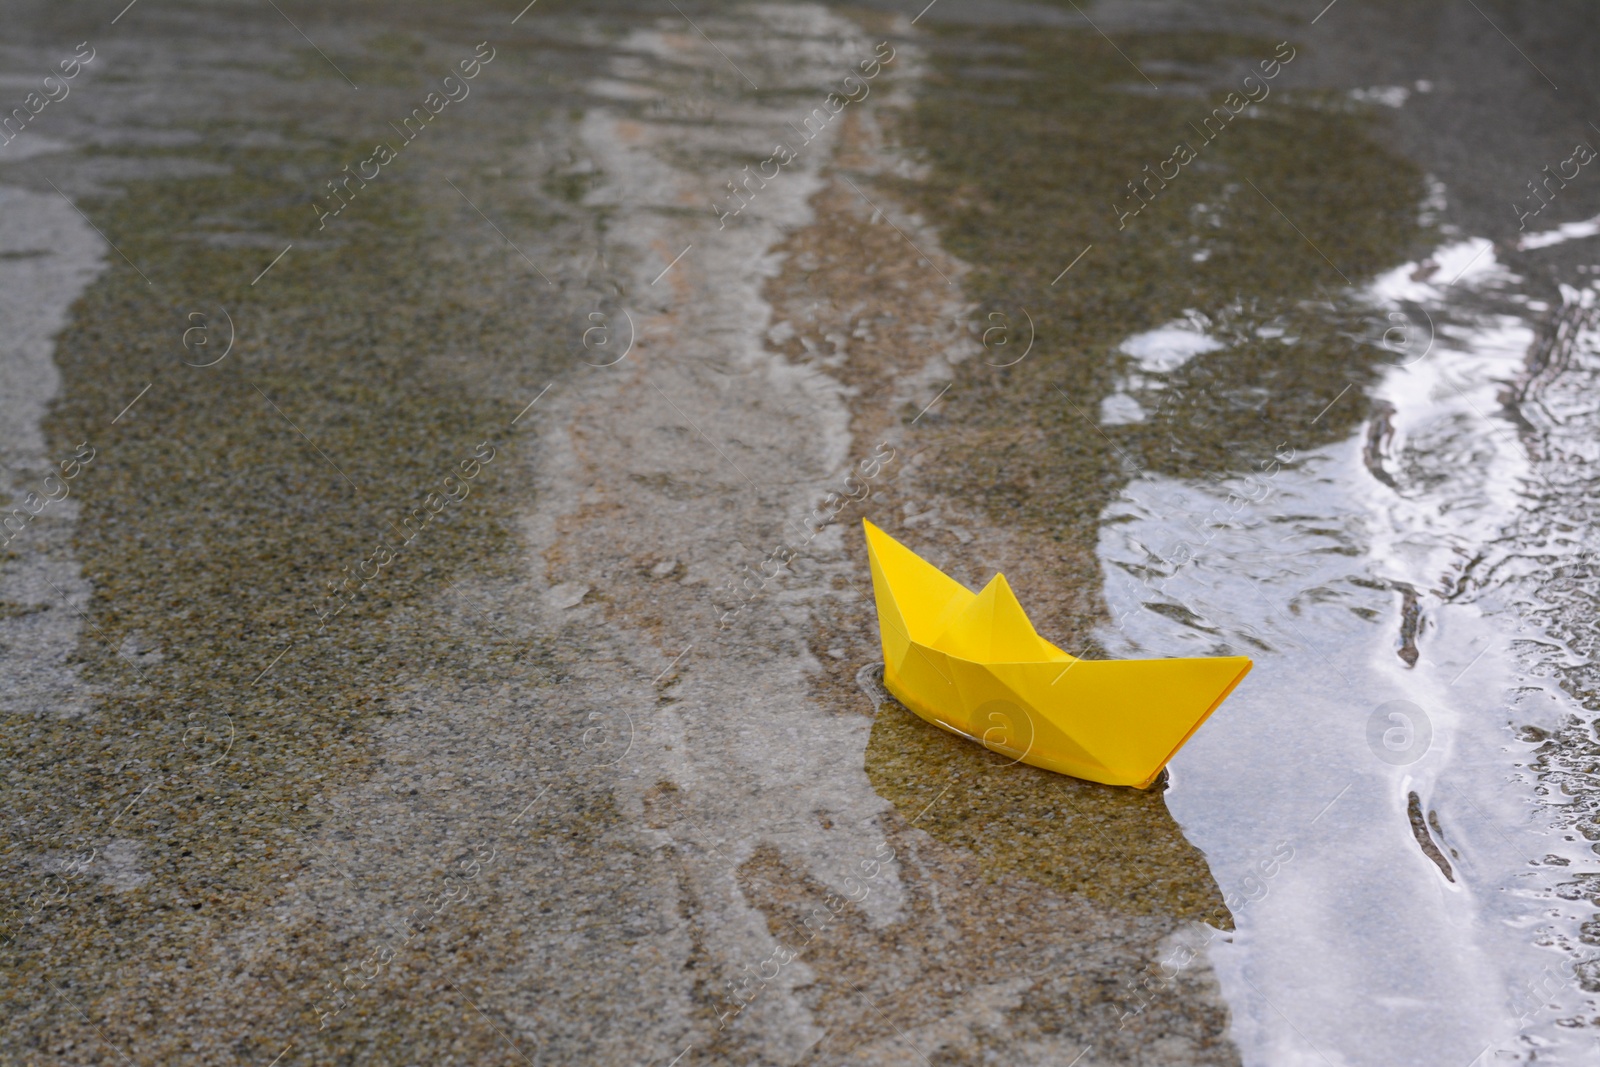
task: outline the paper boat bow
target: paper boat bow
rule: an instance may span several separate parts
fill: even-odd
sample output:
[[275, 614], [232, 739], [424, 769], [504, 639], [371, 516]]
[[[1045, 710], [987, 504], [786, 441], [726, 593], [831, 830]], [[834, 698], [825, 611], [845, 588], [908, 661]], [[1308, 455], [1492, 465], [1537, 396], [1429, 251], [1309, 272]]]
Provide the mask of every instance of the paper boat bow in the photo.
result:
[[1185, 658], [1142, 660], [1086, 660], [1073, 657], [1039, 636], [1000, 573], [975, 595], [872, 524], [864, 522], [885, 662], [884, 683], [893, 695], [923, 719], [1031, 765], [1106, 784], [1147, 788], [1174, 754], [1240, 682], [1253, 665], [1247, 657]]

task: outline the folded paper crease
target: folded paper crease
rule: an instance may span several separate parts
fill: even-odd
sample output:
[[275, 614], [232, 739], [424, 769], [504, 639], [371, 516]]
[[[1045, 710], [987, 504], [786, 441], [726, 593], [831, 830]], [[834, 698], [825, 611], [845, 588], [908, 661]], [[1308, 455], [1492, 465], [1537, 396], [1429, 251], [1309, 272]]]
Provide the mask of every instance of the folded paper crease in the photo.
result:
[[1247, 657], [1134, 660], [1084, 660], [1070, 655], [1038, 635], [1003, 575], [998, 574], [978, 593], [971, 592], [871, 523], [864, 523], [885, 663], [884, 685], [901, 703], [926, 720], [1031, 765], [1106, 784], [1148, 787], [1175, 753], [1240, 682], [1253, 665]]

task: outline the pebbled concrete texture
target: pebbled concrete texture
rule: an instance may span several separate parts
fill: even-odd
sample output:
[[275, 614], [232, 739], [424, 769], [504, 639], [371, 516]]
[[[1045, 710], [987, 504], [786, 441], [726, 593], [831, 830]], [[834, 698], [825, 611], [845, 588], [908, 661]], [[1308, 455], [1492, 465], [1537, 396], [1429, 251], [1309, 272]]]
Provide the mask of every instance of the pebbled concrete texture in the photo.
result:
[[[23, 3], [0, 59], [6, 101], [85, 39], [97, 62], [0, 157], [0, 450], [15, 495], [88, 440], [97, 457], [0, 557], [0, 712], [5, 715], [4, 1063], [1232, 1064], [1240, 1059], [1204, 944], [1235, 936], [1216, 875], [1155, 791], [1106, 790], [1016, 766], [923, 726], [883, 694], [859, 520], [870, 516], [971, 586], [1004, 569], [1053, 640], [1088, 643], [1104, 617], [1094, 536], [1105, 498], [1139, 469], [1072, 411], [1041, 415], [1059, 384], [1091, 411], [1110, 387], [1111, 343], [1198, 300], [1172, 259], [1183, 210], [1146, 218], [1134, 269], [1035, 297], [1082, 244], [1110, 239], [1106, 218], [1078, 234], [1057, 198], [1044, 225], [1013, 210], [1034, 195], [1090, 198], [1041, 146], [1070, 132], [1117, 148], [1084, 172], [1104, 178], [1174, 114], [1122, 93], [1108, 108], [995, 116], [1065, 69], [1088, 82], [1121, 62], [1068, 6], [1016, 4], [902, 4], [512, 5], [165, 5], [146, 0], [116, 17]], [[1405, 111], [1391, 145], [1342, 112], [1317, 128], [1339, 154], [1338, 180], [1411, 211], [1419, 160], [1470, 171]], [[1164, 31], [1213, 16], [1245, 34], [1273, 35], [1279, 16], [1105, 4], [1095, 21], [1207, 81], [1248, 47]], [[1188, 435], [1120, 437], [1140, 461], [1183, 471], [1226, 449], [1257, 408], [1219, 391], [1199, 401]], [[329, 183], [356, 168], [483, 41], [495, 58], [332, 217]], [[1261, 228], [1216, 290], [1266, 265], [1274, 294], [1309, 304], [1320, 262]], [[1390, 78], [1362, 31], [1306, 51], [1319, 79]], [[1351, 230], [1351, 254], [1389, 264], [1417, 233], [1409, 224]], [[1363, 372], [1332, 344], [1276, 374], [1320, 383]], [[829, 112], [828, 96], [884, 43], [894, 50], [862, 100]], [[1053, 301], [1032, 362], [1005, 368], [1036, 301]], [[1306, 156], [1261, 151], [1270, 174], [1301, 174]], [[1331, 436], [1360, 423], [1353, 409], [1321, 424]], [[782, 142], [794, 159], [751, 180]], [[1485, 178], [1466, 198], [1475, 213], [1493, 200]], [[1221, 168], [1193, 185], [1228, 196]], [[1447, 20], [1450, 41], [1480, 29]]]
[[[51, 386], [40, 343], [53, 331], [65, 389], [28, 454], [98, 427], [97, 491], [54, 521], [86, 563], [68, 693], [7, 692], [31, 727], [13, 732], [7, 996], [16, 1020], [4, 1060], [469, 1062], [899, 1062], [908, 1058], [1055, 1063], [1100, 1040], [1099, 1062], [1140, 1062], [1142, 1041], [1116, 1036], [1126, 980], [1189, 915], [1097, 904], [982, 857], [1040, 855], [1006, 829], [981, 846], [908, 808], [922, 783], [896, 756], [869, 759], [879, 703], [853, 680], [876, 656], [852, 523], [901, 503], [922, 530], [969, 544], [1008, 541], [922, 476], [916, 416], [959, 363], [981, 353], [959, 285], [966, 270], [883, 180], [917, 176], [878, 118], [911, 105], [924, 60], [903, 19], [850, 18], [820, 6], [756, 5], [669, 18], [650, 12], [532, 14], [512, 36], [482, 15], [443, 40], [421, 8], [381, 26], [363, 14], [305, 29], [325, 58], [287, 27], [254, 15], [247, 49], [180, 43], [238, 13], [158, 10], [100, 48], [100, 66], [51, 128], [66, 148], [9, 161], [17, 194], [71, 230], [70, 195], [116, 250], [76, 230], [49, 243], [76, 266], [47, 286], [58, 310], [10, 364], [38, 393], [15, 424], [36, 427]], [[440, 73], [487, 38], [496, 55], [461, 101], [329, 217], [327, 180], [367, 154]], [[1223, 1010], [1199, 965], [1158, 1009], [1196, 1062], [1227, 1062]], [[836, 118], [805, 120], [891, 37], [894, 58]], [[795, 155], [729, 219], [729, 184], [783, 140]], [[425, 494], [455, 491], [477, 456], [468, 496], [432, 511]], [[84, 30], [63, 24], [19, 63]], [[36, 670], [49, 655], [19, 642], [12, 652]], [[115, 264], [81, 296], [96, 255]], [[779, 578], [769, 557], [781, 541], [792, 550]]]
[[0, 526], [0, 559], [0, 669], [7, 681], [0, 698], [14, 713], [84, 716], [92, 702], [71, 661], [83, 625], [78, 613], [88, 592], [70, 542], [78, 507], [72, 493], [90, 482], [94, 445], [79, 441], [60, 455], [53, 454], [40, 429], [47, 407], [61, 390], [61, 375], [52, 357], [52, 338], [63, 326], [72, 303], [104, 266], [105, 244], [89, 223], [59, 196], [0, 185], [0, 320], [6, 324], [0, 367], [0, 461], [7, 473], [9, 498], [14, 501]]

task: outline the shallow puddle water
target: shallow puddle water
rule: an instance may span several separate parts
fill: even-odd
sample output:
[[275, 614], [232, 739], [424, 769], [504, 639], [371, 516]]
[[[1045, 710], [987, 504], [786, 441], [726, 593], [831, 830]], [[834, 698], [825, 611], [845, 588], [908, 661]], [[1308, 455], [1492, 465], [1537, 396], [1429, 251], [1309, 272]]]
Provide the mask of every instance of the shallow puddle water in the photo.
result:
[[[0, 562], [0, 701], [9, 829], [0, 843], [6, 1063], [965, 1064], [1192, 1067], [1592, 1062], [1600, 973], [1596, 824], [1594, 470], [1600, 436], [1600, 288], [1576, 260], [1600, 230], [1578, 184], [1520, 242], [1472, 221], [1472, 196], [1396, 132], [1421, 107], [1488, 107], [1426, 64], [1455, 52], [1449, 37], [1396, 73], [1365, 66], [1382, 12], [1232, 13], [1234, 6], [995, 0], [461, 5], [119, 5], [101, 12], [24, 0], [0, 59], [13, 102], [86, 36], [103, 57], [0, 156], [0, 464], [17, 502]], [[1004, 569], [1043, 635], [1086, 656], [1252, 655], [1255, 669], [1148, 792], [1106, 787], [1020, 765], [917, 719], [883, 693], [863, 517], [971, 586]], [[1468, 5], [1454, 5], [1496, 53], [1523, 63]], [[1214, 110], [1256, 70], [1272, 93]], [[1182, 167], [1141, 197], [1130, 179]], [[1542, 61], [1552, 49], [1507, 23]]]
[[1172, 763], [1168, 804], [1189, 839], [1205, 852], [1233, 908], [1238, 933], [1212, 940], [1211, 957], [1233, 1012], [1232, 1033], [1247, 1064], [1573, 1061], [1595, 1041], [1573, 1027], [1595, 1014], [1590, 921], [1594, 854], [1574, 823], [1594, 802], [1593, 780], [1552, 787], [1539, 753], [1565, 751], [1547, 733], [1575, 730], [1593, 751], [1582, 708], [1568, 691], [1584, 655], [1569, 639], [1593, 620], [1591, 487], [1573, 474], [1595, 451], [1594, 395], [1600, 363], [1594, 288], [1565, 288], [1560, 309], [1526, 297], [1486, 240], [1451, 241], [1423, 263], [1402, 264], [1351, 296], [1387, 318], [1388, 366], [1373, 386], [1327, 397], [1328, 405], [1366, 405], [1366, 423], [1342, 442], [1307, 448], [1293, 438], [1262, 442], [1259, 459], [1213, 479], [1141, 475], [1103, 512], [1100, 548], [1113, 623], [1097, 636], [1116, 656], [1251, 654], [1255, 671]]

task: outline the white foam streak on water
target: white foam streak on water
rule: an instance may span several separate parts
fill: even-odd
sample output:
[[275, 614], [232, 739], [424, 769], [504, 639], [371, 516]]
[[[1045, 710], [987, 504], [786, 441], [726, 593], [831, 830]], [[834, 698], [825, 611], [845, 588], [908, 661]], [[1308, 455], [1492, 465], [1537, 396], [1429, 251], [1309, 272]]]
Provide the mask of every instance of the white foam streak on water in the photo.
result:
[[[1552, 886], [1573, 868], [1542, 866], [1547, 853], [1593, 869], [1595, 856], [1555, 833], [1551, 813], [1511, 779], [1523, 752], [1509, 724], [1553, 725], [1578, 709], [1554, 686], [1529, 677], [1520, 638], [1532, 625], [1489, 600], [1446, 602], [1469, 560], [1502, 558], [1536, 471], [1500, 400], [1503, 383], [1518, 376], [1535, 335], [1521, 316], [1466, 309], [1451, 277], [1495, 291], [1516, 282], [1480, 243], [1468, 240], [1382, 276], [1364, 296], [1382, 306], [1422, 305], [1436, 325], [1431, 352], [1408, 366], [1391, 368], [1374, 391], [1376, 419], [1392, 404], [1392, 436], [1363, 434], [1277, 462], [1296, 442], [1263, 441], [1253, 474], [1216, 485], [1145, 476], [1105, 514], [1100, 547], [1115, 626], [1101, 637], [1112, 655], [1204, 655], [1245, 652], [1257, 660], [1254, 672], [1173, 763], [1169, 806], [1227, 889], [1254, 872], [1280, 840], [1293, 843], [1296, 857], [1267, 882], [1265, 897], [1236, 911], [1238, 934], [1211, 947], [1246, 1065], [1468, 1063], [1483, 1055], [1518, 1061], [1538, 1044], [1542, 1062], [1567, 1062], [1579, 1046], [1556, 1022], [1584, 1007], [1566, 954], [1539, 945], [1593, 913], [1588, 904], [1557, 899]], [[1398, 656], [1403, 591], [1410, 588], [1423, 609], [1415, 668]], [[1428, 834], [1451, 867], [1452, 883], [1424, 851], [1407, 813], [1411, 792], [1437, 823]], [[1432, 741], [1376, 709], [1394, 700], [1415, 703]], [[1543, 981], [1538, 995], [1517, 990]]]

